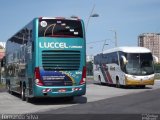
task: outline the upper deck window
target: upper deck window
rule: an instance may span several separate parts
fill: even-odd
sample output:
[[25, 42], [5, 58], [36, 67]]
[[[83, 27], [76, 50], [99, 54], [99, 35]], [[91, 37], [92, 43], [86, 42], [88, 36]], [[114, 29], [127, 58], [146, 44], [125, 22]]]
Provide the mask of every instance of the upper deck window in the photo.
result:
[[39, 19], [39, 37], [79, 37], [83, 38], [83, 34], [82, 25], [80, 20], [73, 20], [57, 19]]

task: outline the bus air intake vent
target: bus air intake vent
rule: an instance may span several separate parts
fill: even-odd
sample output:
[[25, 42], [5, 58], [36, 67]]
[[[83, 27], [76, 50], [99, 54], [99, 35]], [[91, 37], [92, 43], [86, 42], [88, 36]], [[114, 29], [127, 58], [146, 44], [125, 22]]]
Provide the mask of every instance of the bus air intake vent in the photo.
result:
[[80, 51], [62, 51], [48, 50], [44, 50], [46, 51], [42, 51], [42, 63], [44, 70], [53, 71], [53, 70], [57, 71], [61, 71], [61, 70], [65, 71], [72, 70], [78, 70], [80, 66]]

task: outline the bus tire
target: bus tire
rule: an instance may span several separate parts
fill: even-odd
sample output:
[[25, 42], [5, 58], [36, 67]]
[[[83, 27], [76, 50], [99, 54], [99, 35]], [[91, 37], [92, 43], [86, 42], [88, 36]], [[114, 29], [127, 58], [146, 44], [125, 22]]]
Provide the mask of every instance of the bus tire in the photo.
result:
[[6, 85], [7, 91], [9, 94], [10, 92], [10, 85], [9, 81]]
[[101, 85], [103, 84], [101, 81], [101, 76], [99, 74], [98, 79]]
[[74, 100], [74, 97], [72, 96], [68, 97], [66, 97], [65, 100], [71, 102]]
[[27, 103], [31, 103], [32, 99], [28, 97], [26, 97], [26, 101]]
[[13, 91], [12, 93], [11, 88], [10, 81], [8, 81], [7, 86], [7, 90], [9, 94], [13, 95]]
[[101, 81], [101, 76], [99, 74], [98, 80], [99, 78], [100, 85], [105, 85], [107, 84]]
[[147, 86], [144, 85], [140, 85], [139, 87], [143, 89]]
[[23, 87], [22, 85], [21, 90], [21, 97], [22, 101], [25, 101], [26, 100], [25, 91], [26, 90], [24, 85]]
[[119, 78], [117, 76], [116, 79], [116, 88], [120, 88]]

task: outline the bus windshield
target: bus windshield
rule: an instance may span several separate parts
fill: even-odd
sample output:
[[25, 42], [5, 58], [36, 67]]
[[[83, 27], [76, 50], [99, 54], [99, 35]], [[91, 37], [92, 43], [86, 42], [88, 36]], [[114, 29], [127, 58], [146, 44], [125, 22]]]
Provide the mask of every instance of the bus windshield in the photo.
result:
[[39, 25], [38, 36], [41, 37], [78, 37], [83, 38], [83, 34], [81, 21], [79, 20], [73, 20], [57, 19], [39, 19]]
[[154, 73], [153, 62], [152, 54], [150, 53], [126, 53], [126, 57], [128, 61], [125, 67], [125, 71], [127, 74], [136, 75], [149, 75]]

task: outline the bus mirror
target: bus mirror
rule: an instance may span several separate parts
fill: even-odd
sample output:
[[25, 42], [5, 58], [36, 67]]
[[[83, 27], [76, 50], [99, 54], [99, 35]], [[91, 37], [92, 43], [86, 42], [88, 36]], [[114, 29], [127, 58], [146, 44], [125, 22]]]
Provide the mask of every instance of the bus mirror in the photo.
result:
[[121, 56], [122, 59], [124, 64], [128, 64], [126, 63], [128, 62], [125, 56]]
[[158, 62], [158, 56], [157, 58], [154, 54], [153, 56], [153, 60], [156, 65]]

